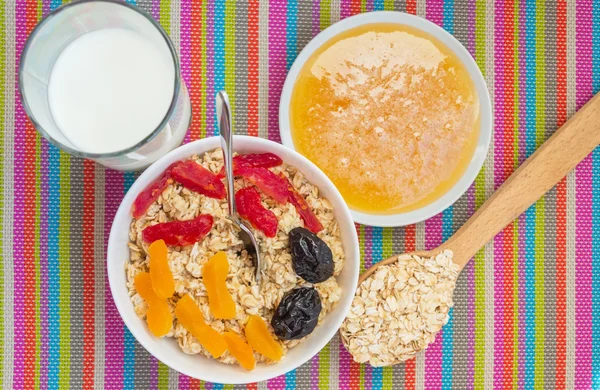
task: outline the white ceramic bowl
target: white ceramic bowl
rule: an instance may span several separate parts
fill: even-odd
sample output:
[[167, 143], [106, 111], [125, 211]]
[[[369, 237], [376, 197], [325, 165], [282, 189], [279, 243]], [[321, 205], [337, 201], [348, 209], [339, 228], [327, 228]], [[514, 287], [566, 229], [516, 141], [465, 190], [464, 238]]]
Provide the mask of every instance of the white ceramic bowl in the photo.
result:
[[115, 304], [123, 320], [138, 342], [154, 356], [173, 369], [192, 377], [210, 382], [236, 384], [267, 380], [285, 373], [298, 367], [319, 352], [335, 334], [349, 310], [355, 291], [358, 279], [360, 260], [357, 235], [349, 210], [339, 192], [323, 172], [307, 159], [296, 152], [277, 143], [256, 137], [234, 136], [234, 151], [241, 153], [271, 152], [282, 158], [284, 162], [298, 168], [310, 182], [317, 186], [321, 192], [333, 205], [336, 218], [339, 224], [346, 258], [343, 270], [337, 278], [343, 293], [341, 299], [307, 340], [289, 351], [283, 360], [277, 364], [271, 365], [258, 364], [254, 371], [249, 372], [236, 365], [228, 365], [197, 355], [185, 355], [173, 338], [156, 339], [148, 329], [145, 322], [137, 317], [129, 297], [126, 285], [125, 264], [129, 261], [128, 236], [132, 216], [131, 212], [132, 204], [138, 193], [165, 171], [171, 163], [188, 158], [194, 154], [200, 154], [220, 147], [220, 141], [218, 137], [207, 138], [184, 145], [172, 151], [151, 165], [134, 183], [123, 200], [117, 212], [111, 229], [107, 252], [107, 269], [110, 287]]
[[293, 88], [299, 73], [310, 56], [325, 43], [338, 34], [361, 25], [377, 23], [393, 23], [410, 26], [421, 30], [435, 37], [453, 51], [464, 64], [470, 75], [476, 88], [480, 102], [480, 136], [472, 159], [464, 174], [454, 186], [445, 194], [435, 201], [419, 209], [408, 212], [387, 215], [371, 214], [350, 209], [355, 222], [373, 226], [404, 226], [425, 220], [441, 212], [455, 202], [459, 197], [463, 195], [475, 179], [483, 164], [486, 156], [492, 133], [492, 114], [490, 98], [485, 81], [477, 65], [469, 53], [456, 38], [438, 26], [422, 18], [405, 13], [389, 11], [381, 11], [361, 14], [345, 19], [331, 26], [317, 35], [302, 51], [297, 57], [288, 74], [284, 84], [280, 101], [279, 114], [279, 124], [282, 143], [286, 146], [295, 149], [291, 134], [289, 118], [289, 107]]

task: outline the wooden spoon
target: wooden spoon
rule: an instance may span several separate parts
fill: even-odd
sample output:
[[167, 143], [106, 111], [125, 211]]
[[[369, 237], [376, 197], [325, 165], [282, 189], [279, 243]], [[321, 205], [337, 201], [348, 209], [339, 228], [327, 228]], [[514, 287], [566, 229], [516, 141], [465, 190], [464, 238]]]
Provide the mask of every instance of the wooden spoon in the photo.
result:
[[[457, 232], [441, 245], [429, 251], [411, 252], [423, 257], [432, 257], [447, 249], [454, 253], [453, 260], [462, 270], [473, 256], [498, 233], [553, 187], [600, 144], [600, 93], [595, 96], [574, 115], [510, 176], [507, 180], [471, 217]], [[399, 256], [396, 255], [373, 265], [359, 277], [359, 285], [374, 272], [379, 266], [393, 264]]]

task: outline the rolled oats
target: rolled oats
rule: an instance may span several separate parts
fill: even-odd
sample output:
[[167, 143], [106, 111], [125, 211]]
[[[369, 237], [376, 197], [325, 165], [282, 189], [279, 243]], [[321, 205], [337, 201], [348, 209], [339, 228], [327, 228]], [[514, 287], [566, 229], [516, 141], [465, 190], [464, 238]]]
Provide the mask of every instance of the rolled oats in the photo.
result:
[[[130, 261], [126, 265], [127, 285], [136, 314], [144, 320], [148, 307], [134, 289], [134, 278], [139, 272], [148, 271], [147, 244], [142, 239], [142, 230], [153, 224], [175, 220], [187, 220], [195, 218], [199, 214], [211, 214], [214, 218], [213, 228], [202, 241], [186, 247], [169, 247], [169, 265], [175, 280], [175, 294], [169, 301], [172, 310], [182, 296], [189, 293], [196, 301], [204, 315], [206, 322], [218, 331], [232, 330], [244, 339], [243, 330], [249, 315], [260, 315], [268, 325], [275, 309], [286, 292], [297, 287], [311, 285], [296, 275], [291, 264], [291, 255], [288, 246], [288, 232], [296, 227], [305, 225], [292, 204], [281, 205], [261, 194], [263, 205], [275, 213], [279, 221], [278, 232], [275, 238], [268, 238], [260, 231], [252, 229], [258, 241], [263, 261], [262, 280], [260, 289], [254, 279], [254, 267], [228, 216], [227, 200], [219, 200], [203, 196], [174, 183], [166, 188], [157, 201], [147, 211], [145, 215], [132, 221], [129, 234]], [[324, 227], [317, 235], [325, 241], [332, 251], [334, 263], [334, 276], [322, 283], [314, 285], [321, 297], [322, 307], [319, 323], [341, 298], [341, 290], [335, 278], [343, 269], [344, 255], [339, 228], [330, 203], [320, 195], [317, 187], [307, 181], [304, 176], [293, 167], [284, 164], [271, 169], [276, 173], [281, 173], [291, 180], [296, 190], [305, 197]], [[229, 262], [229, 273], [226, 286], [236, 302], [237, 314], [233, 320], [216, 320], [209, 311], [207, 294], [202, 281], [202, 267], [217, 251], [226, 251]], [[188, 354], [210, 355], [187, 330], [174, 319], [172, 331], [167, 335], [175, 338], [183, 351]], [[191, 158], [214, 173], [220, 172], [222, 165], [222, 153], [219, 149], [201, 156], [196, 155]], [[304, 341], [300, 340], [280, 341], [284, 352]], [[235, 359], [227, 352], [217, 360], [230, 364], [235, 363]], [[235, 180], [235, 190], [250, 185], [241, 178]], [[265, 358], [255, 352], [257, 362], [265, 362]]]
[[414, 255], [401, 255], [395, 264], [381, 266], [358, 287], [349, 313], [340, 330], [343, 342], [355, 361], [361, 363], [369, 362], [373, 366], [389, 366], [410, 359], [418, 352], [424, 349], [435, 340], [436, 333], [447, 323], [449, 310], [453, 305], [452, 296], [459, 271], [459, 266], [452, 262], [452, 251], [445, 251], [432, 258], [424, 258]]

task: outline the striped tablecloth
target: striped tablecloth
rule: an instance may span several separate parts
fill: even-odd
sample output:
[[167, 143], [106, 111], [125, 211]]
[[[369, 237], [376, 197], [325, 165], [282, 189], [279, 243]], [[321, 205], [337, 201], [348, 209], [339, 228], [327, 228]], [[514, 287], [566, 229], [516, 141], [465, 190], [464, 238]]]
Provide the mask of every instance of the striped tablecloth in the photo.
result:
[[[471, 189], [453, 207], [426, 222], [405, 228], [387, 229], [359, 226], [361, 250], [365, 267], [392, 254], [407, 250], [435, 247], [460, 226], [527, 156], [600, 88], [600, 4], [597, 0], [447, 1], [438, 0], [374, 1], [347, 0], [313, 1], [244, 1], [140, 0], [138, 5], [150, 12], [170, 34], [180, 52], [182, 72], [190, 92], [194, 117], [187, 141], [216, 133], [213, 93], [224, 88], [230, 92], [237, 131], [278, 140], [278, 100], [286, 72], [300, 49], [318, 32], [338, 20], [357, 13], [380, 9], [395, 9], [423, 16], [454, 34], [472, 53], [486, 78], [494, 104], [494, 137], [488, 160]], [[0, 290], [0, 388], [221, 388], [218, 384], [201, 383], [172, 371], [152, 358], [134, 339], [118, 316], [107, 285], [104, 253], [111, 221], [120, 201], [136, 176], [119, 173], [64, 154], [40, 139], [24, 114], [16, 89], [16, 68], [26, 37], [39, 19], [61, 1], [0, 0], [0, 117], [1, 227]], [[353, 363], [337, 337], [312, 360], [287, 375], [247, 388], [472, 388], [490, 387], [599, 389], [600, 385], [600, 149], [477, 255], [460, 277], [451, 320], [427, 352], [401, 366], [379, 369]]]

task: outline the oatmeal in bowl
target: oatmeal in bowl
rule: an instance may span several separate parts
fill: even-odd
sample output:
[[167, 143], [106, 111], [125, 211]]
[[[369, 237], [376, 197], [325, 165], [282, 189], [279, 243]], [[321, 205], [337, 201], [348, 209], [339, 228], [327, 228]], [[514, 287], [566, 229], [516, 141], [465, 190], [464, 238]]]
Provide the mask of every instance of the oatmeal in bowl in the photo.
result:
[[[185, 145], [159, 161], [163, 169], [150, 171], [154, 175], [138, 186], [136, 182], [117, 213], [109, 245], [109, 279], [117, 307], [136, 338], [154, 355], [173, 368], [196, 378], [224, 383], [241, 383], [267, 379], [295, 368], [318, 352], [331, 338], [341, 323], [352, 299], [358, 274], [358, 255], [356, 233], [347, 208], [336, 189], [318, 169], [296, 153], [271, 142], [250, 137], [236, 137], [238, 156], [234, 158], [235, 192], [239, 215], [249, 223], [258, 242], [262, 262], [260, 284], [255, 280], [255, 265], [238, 236], [237, 228], [229, 217], [222, 177], [223, 157], [216, 138], [195, 142], [207, 144], [202, 148]], [[126, 231], [119, 225], [119, 232], [125, 232], [125, 252], [120, 248], [121, 275], [117, 279], [117, 265], [110, 260], [117, 220], [127, 223]], [[122, 301], [123, 289], [127, 302]]]

